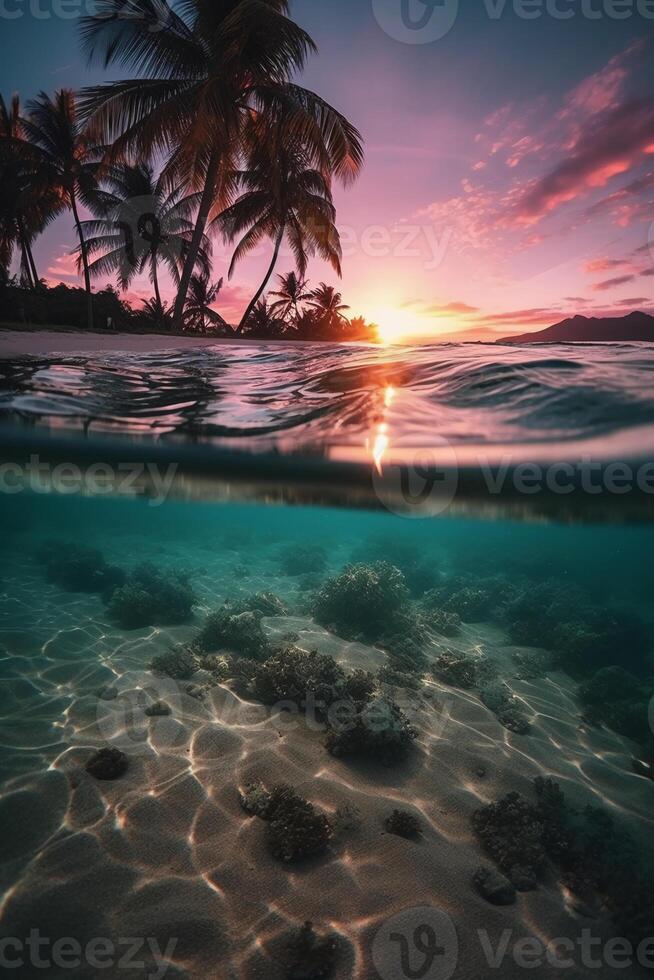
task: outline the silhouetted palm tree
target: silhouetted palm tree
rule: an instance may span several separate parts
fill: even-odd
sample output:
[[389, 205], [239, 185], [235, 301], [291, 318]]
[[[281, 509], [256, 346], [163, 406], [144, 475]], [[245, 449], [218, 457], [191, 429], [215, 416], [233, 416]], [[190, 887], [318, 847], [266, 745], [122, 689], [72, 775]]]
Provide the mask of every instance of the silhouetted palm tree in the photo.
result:
[[142, 324], [153, 330], [170, 330], [173, 325], [173, 320], [172, 309], [164, 302], [158, 300], [154, 297], [144, 302], [142, 307], [138, 312], [138, 321]]
[[354, 341], [359, 340], [373, 342], [378, 341], [379, 338], [377, 325], [368, 323], [363, 316], [358, 316], [350, 319], [347, 323], [345, 329], [345, 336], [347, 340]]
[[22, 121], [27, 138], [39, 152], [39, 173], [51, 190], [57, 194], [64, 206], [72, 211], [78, 237], [87, 297], [88, 325], [93, 326], [93, 312], [88, 253], [82, 228], [78, 205], [80, 201], [88, 207], [92, 206], [97, 187], [98, 163], [100, 148], [92, 145], [84, 131], [77, 113], [74, 95], [71, 90], [63, 89], [56, 92], [53, 100], [44, 92], [27, 104], [28, 116]]
[[288, 17], [288, 0], [186, 0], [173, 9], [168, 0], [130, 0], [130, 17], [125, 17], [125, 0], [98, 0], [95, 14], [82, 20], [82, 39], [91, 56], [102, 55], [105, 66], [122, 61], [140, 77], [87, 88], [82, 95], [83, 113], [106, 142], [115, 142], [115, 153], [131, 150], [140, 158], [151, 159], [154, 153], [167, 154], [166, 175], [175, 181], [184, 180], [200, 194], [195, 231], [181, 278], [176, 305], [176, 319], [180, 322], [204, 230], [232, 198], [232, 176], [244, 147], [244, 132], [253, 118], [284, 119], [289, 131], [305, 145], [313, 166], [347, 180], [357, 175], [364, 159], [359, 133], [343, 116], [315, 94], [289, 81], [315, 47], [311, 37]]
[[[81, 223], [89, 258], [99, 253], [88, 265], [91, 275], [117, 274], [119, 289], [127, 290], [134, 278], [147, 270], [154, 290], [156, 303], [161, 307], [158, 268], [163, 264], [168, 270], [174, 282], [178, 285], [185, 254], [193, 235], [194, 225], [191, 218], [196, 201], [195, 195], [184, 196], [180, 186], [170, 189], [161, 176], [155, 178], [151, 167], [146, 164], [134, 165], [123, 163], [108, 167], [102, 176], [103, 188], [96, 195], [92, 206], [99, 218]], [[205, 235], [199, 254], [200, 264], [208, 275], [210, 244]]]
[[349, 309], [349, 305], [342, 303], [342, 295], [335, 288], [324, 283], [320, 283], [318, 287], [312, 291], [308, 305], [319, 314], [326, 317], [331, 320], [344, 320], [343, 311]]
[[242, 330], [252, 310], [264, 292], [276, 266], [284, 236], [289, 241], [300, 277], [304, 279], [310, 255], [317, 254], [341, 275], [341, 245], [335, 222], [336, 216], [328, 180], [322, 172], [310, 166], [306, 152], [298, 141], [290, 139], [285, 127], [280, 126], [268, 131], [267, 136], [253, 139], [248, 168], [237, 176], [245, 192], [218, 217], [218, 224], [229, 242], [241, 236], [235, 251], [229, 271], [230, 278], [237, 263], [267, 238], [274, 242], [273, 257], [262, 282], [245, 311], [238, 329]]
[[18, 250], [20, 257], [21, 280], [33, 288], [40, 284], [32, 249], [33, 241], [57, 215], [63, 207], [55, 190], [39, 179], [38, 169], [39, 153], [26, 140], [18, 95], [14, 96], [8, 106], [0, 95], [0, 265], [8, 274], [14, 252]]
[[266, 298], [257, 302], [251, 311], [245, 326], [244, 332], [255, 337], [263, 339], [278, 339], [286, 332], [287, 324], [280, 318], [276, 316]]
[[291, 272], [285, 275], [278, 275], [279, 287], [277, 291], [271, 291], [270, 295], [277, 298], [270, 308], [285, 319], [293, 312], [293, 320], [297, 321], [300, 311], [300, 304], [309, 299], [311, 294], [307, 288], [307, 281], [297, 276], [296, 272]]
[[202, 275], [194, 274], [191, 278], [188, 294], [184, 321], [185, 327], [197, 330], [203, 333], [207, 330], [207, 320], [211, 326], [225, 328], [229, 326], [222, 316], [210, 307], [215, 302], [223, 286], [223, 278], [216, 283], [211, 283], [208, 275]]

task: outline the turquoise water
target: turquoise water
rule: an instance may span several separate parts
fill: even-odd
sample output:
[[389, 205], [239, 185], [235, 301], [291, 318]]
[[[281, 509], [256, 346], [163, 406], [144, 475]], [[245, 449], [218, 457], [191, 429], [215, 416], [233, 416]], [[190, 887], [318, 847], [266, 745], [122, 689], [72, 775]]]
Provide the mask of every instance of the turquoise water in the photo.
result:
[[[533, 977], [647, 975], [646, 939], [654, 934], [652, 891], [654, 536], [647, 476], [652, 415], [649, 348], [503, 350], [481, 346], [432, 354], [410, 352], [217, 349], [209, 354], [60, 358], [4, 363], [1, 447], [0, 698], [0, 886], [2, 890], [0, 951], [7, 976], [230, 978], [480, 978], [524, 975], [522, 940], [531, 943]], [[495, 489], [478, 451], [508, 470], [505, 482]], [[122, 469], [142, 459], [154, 467], [126, 487]], [[612, 957], [615, 938], [631, 949], [626, 973]], [[42, 939], [42, 965], [27, 942], [34, 929]], [[100, 487], [88, 478], [96, 461], [108, 471]], [[523, 463], [542, 466], [535, 491]], [[575, 487], [561, 493], [556, 481], [570, 477]]]

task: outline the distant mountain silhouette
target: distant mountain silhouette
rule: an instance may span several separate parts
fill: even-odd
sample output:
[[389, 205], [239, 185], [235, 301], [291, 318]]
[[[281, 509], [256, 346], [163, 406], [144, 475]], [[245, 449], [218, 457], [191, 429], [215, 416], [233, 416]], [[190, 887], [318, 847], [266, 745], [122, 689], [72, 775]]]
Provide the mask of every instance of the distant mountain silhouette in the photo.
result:
[[641, 312], [634, 312], [626, 316], [613, 318], [590, 318], [579, 315], [569, 318], [541, 331], [503, 338], [499, 343], [589, 342], [654, 341], [654, 316]]

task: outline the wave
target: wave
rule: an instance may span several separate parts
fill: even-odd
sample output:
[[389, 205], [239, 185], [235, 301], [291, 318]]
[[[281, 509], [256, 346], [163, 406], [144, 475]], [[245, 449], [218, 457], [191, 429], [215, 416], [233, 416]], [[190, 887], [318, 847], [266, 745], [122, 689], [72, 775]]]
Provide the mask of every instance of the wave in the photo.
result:
[[382, 426], [392, 450], [441, 444], [509, 446], [566, 443], [572, 451], [577, 443], [609, 437], [614, 441], [654, 424], [654, 346], [643, 344], [500, 347], [486, 344], [391, 348], [282, 344], [254, 346], [216, 345], [200, 349], [161, 351], [150, 354], [120, 353], [0, 360], [0, 419], [59, 430], [73, 429], [91, 435], [124, 433], [166, 441], [184, 440], [243, 449], [338, 456], [342, 450], [357, 454]]

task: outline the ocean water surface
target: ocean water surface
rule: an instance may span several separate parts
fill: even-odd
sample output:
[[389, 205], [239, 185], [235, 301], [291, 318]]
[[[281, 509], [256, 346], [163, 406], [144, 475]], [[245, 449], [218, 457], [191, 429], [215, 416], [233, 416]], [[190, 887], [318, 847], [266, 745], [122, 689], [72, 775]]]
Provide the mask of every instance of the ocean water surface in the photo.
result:
[[[653, 933], [653, 531], [645, 476], [625, 492], [601, 479], [643, 471], [654, 451], [654, 353], [648, 345], [615, 346], [380, 348], [275, 345], [136, 355], [67, 356], [0, 361], [2, 570], [0, 574], [0, 851], [1, 927], [11, 976], [73, 978], [168, 976], [190, 980], [480, 978], [496, 975], [492, 954], [507, 935], [498, 975], [521, 978], [523, 941], [535, 948], [529, 973], [535, 978], [647, 976], [645, 942]], [[488, 487], [482, 462], [506, 459], [512, 470], [524, 463], [597, 465], [598, 494], [576, 484], [574, 512], [567, 493]], [[115, 469], [140, 459], [177, 468], [168, 492], [156, 497], [146, 480], [127, 489], [111, 477], [100, 493], [57, 483], [52, 468], [67, 463], [84, 476], [95, 461]], [[48, 940], [49, 966], [37, 968], [25, 940], [33, 929]], [[616, 968], [611, 945], [618, 938], [631, 949], [628, 972]], [[135, 968], [119, 963], [129, 937], [140, 937]], [[35, 453], [46, 467], [37, 480], [20, 472]], [[100, 967], [88, 946], [100, 938], [112, 951]], [[78, 962], [52, 949], [57, 939], [75, 942]]]

